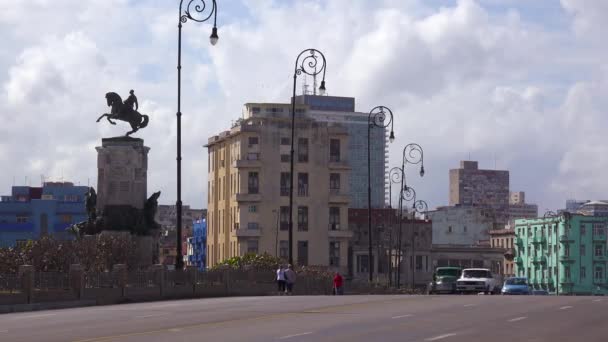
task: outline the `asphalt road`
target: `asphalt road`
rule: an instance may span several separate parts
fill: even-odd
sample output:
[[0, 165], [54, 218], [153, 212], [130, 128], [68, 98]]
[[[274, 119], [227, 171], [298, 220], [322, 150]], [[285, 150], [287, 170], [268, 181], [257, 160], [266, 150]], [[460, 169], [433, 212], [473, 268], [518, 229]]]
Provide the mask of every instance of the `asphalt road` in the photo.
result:
[[417, 341], [466, 342], [575, 341], [608, 341], [608, 297], [496, 296], [457, 296], [345, 296], [241, 297], [155, 302], [0, 315], [0, 341], [77, 341], [81, 342], [110, 341], [283, 341], [289, 342], [302, 341]]

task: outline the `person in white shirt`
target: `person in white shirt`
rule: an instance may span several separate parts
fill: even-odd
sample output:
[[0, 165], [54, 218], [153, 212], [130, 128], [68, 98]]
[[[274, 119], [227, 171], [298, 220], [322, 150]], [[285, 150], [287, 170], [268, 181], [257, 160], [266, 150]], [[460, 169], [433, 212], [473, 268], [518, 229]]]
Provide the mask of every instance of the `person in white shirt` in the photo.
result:
[[285, 270], [283, 265], [279, 265], [279, 267], [276, 272], [276, 277], [278, 289], [278, 291], [280, 295], [284, 293], [286, 289], [286, 285]]

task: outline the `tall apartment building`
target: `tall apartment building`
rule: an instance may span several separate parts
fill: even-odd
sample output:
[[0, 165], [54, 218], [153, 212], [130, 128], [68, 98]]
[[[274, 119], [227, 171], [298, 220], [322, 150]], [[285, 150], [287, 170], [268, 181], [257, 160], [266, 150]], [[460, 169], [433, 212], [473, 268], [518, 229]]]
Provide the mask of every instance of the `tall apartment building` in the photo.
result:
[[509, 209], [509, 220], [512, 221], [516, 219], [529, 218], [527, 219], [538, 218], [538, 207], [536, 204], [532, 204], [526, 203], [525, 198], [525, 192], [518, 191], [520, 192], [510, 192]]
[[[208, 173], [207, 264], [212, 266], [230, 257], [243, 255], [249, 252], [266, 253], [287, 259], [289, 247], [288, 239], [291, 129], [290, 104], [247, 103], [244, 108], [243, 117], [229, 130], [208, 139]], [[299, 265], [328, 265], [345, 272], [348, 268], [347, 252], [352, 234], [348, 229], [348, 216], [350, 167], [348, 151], [349, 137], [347, 128], [337, 123], [318, 121], [306, 116], [308, 105], [298, 105], [296, 109], [293, 222], [293, 249], [294, 261]]]
[[501, 225], [507, 224], [509, 217], [509, 171], [501, 170], [484, 170], [478, 168], [478, 162], [474, 161], [461, 161], [459, 169], [451, 169], [449, 173], [450, 191], [450, 206], [460, 205], [465, 206], [480, 206], [490, 208], [495, 216], [496, 222]]
[[529, 220], [523, 219], [515, 221], [516, 246], [515, 263], [515, 273], [519, 276], [526, 276], [533, 287], [537, 289], [545, 289], [551, 292], [558, 290], [559, 294], [608, 294], [608, 279], [607, 268], [608, 256], [606, 250], [608, 217], [595, 217], [566, 213], [554, 218], [542, 218]]
[[[305, 115], [319, 122], [337, 123], [345, 127], [350, 137], [356, 137], [348, 141], [347, 150], [348, 158], [351, 169], [349, 181], [350, 197], [350, 208], [368, 208], [368, 180], [367, 141], [369, 112], [356, 112], [355, 107], [355, 99], [351, 97], [321, 96], [311, 95], [296, 96], [296, 103], [306, 105]], [[373, 208], [384, 208], [387, 201], [388, 184], [387, 179], [388, 162], [387, 129], [373, 126], [370, 132], [371, 207]]]

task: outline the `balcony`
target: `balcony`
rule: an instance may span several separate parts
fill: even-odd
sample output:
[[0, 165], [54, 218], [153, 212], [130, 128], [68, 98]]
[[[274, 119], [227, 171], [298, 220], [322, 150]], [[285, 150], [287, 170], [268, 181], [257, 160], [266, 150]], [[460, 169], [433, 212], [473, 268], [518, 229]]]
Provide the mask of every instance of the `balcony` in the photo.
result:
[[535, 235], [532, 241], [533, 244], [546, 244], [547, 240], [545, 236], [543, 235]]
[[518, 248], [522, 248], [524, 247], [524, 243], [522, 238], [520, 237], [516, 237], [515, 242], [515, 243]]
[[563, 263], [573, 263], [574, 261], [574, 260], [571, 256], [567, 255], [562, 255], [560, 256], [559, 257], [559, 261]]
[[565, 285], [569, 285], [573, 284], [573, 282], [571, 278], [569, 277], [560, 277], [560, 283]]
[[524, 261], [523, 262], [523, 258], [519, 257], [516, 257], [514, 260], [516, 264], [521, 265], [523, 265]]
[[234, 196], [233, 194], [234, 198], [232, 198], [238, 202], [260, 202], [262, 198], [261, 194], [257, 193], [252, 194], [250, 193], [239, 193], [235, 195]]
[[348, 135], [348, 130], [345, 126], [339, 125], [332, 125], [328, 126], [328, 134], [331, 135]]
[[232, 166], [235, 168], [259, 168], [263, 165], [259, 159], [240, 159], [235, 161], [234, 161]]
[[340, 225], [336, 223], [330, 223], [329, 225], [328, 236], [331, 238], [352, 238], [353, 236], [353, 232], [349, 230], [340, 230]]
[[606, 235], [602, 234], [593, 234], [593, 241], [596, 242], [606, 242]]
[[593, 262], [604, 262], [608, 260], [608, 259], [605, 255], [602, 255], [598, 256], [594, 256], [593, 258]]
[[330, 160], [328, 164], [328, 168], [332, 170], [350, 170], [351, 168], [349, 163], [345, 160], [334, 161]]
[[329, 203], [344, 204], [348, 204], [350, 199], [348, 195], [341, 192], [340, 189], [330, 189], [329, 196]]
[[233, 231], [233, 236], [240, 237], [260, 237], [261, 235], [261, 229], [253, 229], [241, 228]]
[[563, 234], [559, 236], [559, 241], [563, 243], [566, 243], [574, 241], [572, 237], [569, 236], [569, 234]]

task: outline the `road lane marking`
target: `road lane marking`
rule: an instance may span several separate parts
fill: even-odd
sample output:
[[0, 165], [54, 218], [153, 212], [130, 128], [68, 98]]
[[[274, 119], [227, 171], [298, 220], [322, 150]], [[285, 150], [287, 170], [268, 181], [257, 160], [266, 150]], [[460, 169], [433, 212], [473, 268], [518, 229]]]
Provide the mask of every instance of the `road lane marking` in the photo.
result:
[[172, 328], [167, 331], [172, 332], [179, 332], [183, 330], [179, 328], [178, 328]]
[[306, 335], [313, 334], [313, 332], [305, 332], [303, 333], [295, 334], [283, 336], [284, 337], [279, 337], [279, 340], [287, 339], [295, 337], [303, 336]]
[[413, 315], [411, 314], [404, 314], [406, 315], [393, 316], [392, 319], [397, 319], [401, 318], [410, 317]]
[[564, 310], [572, 308], [572, 306], [564, 306], [559, 308], [560, 310]]
[[14, 319], [23, 319], [38, 318], [51, 316], [55, 316], [57, 314], [51, 313], [47, 314], [44, 314], [30, 315], [14, 317]]
[[455, 333], [447, 333], [449, 334], [445, 334], [437, 336], [430, 338], [425, 339], [425, 341], [435, 341], [443, 339], [454, 336], [458, 335]]
[[8, 330], [0, 330], [0, 333], [4, 333], [8, 332]]
[[163, 313], [159, 314], [154, 314], [139, 316], [135, 316], [135, 318], [146, 318], [160, 316], [165, 316], [169, 314], [167, 313]]
[[526, 319], [527, 317], [525, 316], [521, 316], [523, 317], [519, 317], [508, 320], [508, 322], [514, 322]]
[[472, 307], [478, 305], [476, 304], [465, 304], [464, 307]]
[[181, 304], [174, 303], [170, 304], [157, 305], [146, 307], [150, 309], [153, 308], [160, 308], [171, 307], [178, 306]]
[[600, 302], [603, 300], [601, 299], [597, 299], [593, 300], [593, 302]]

